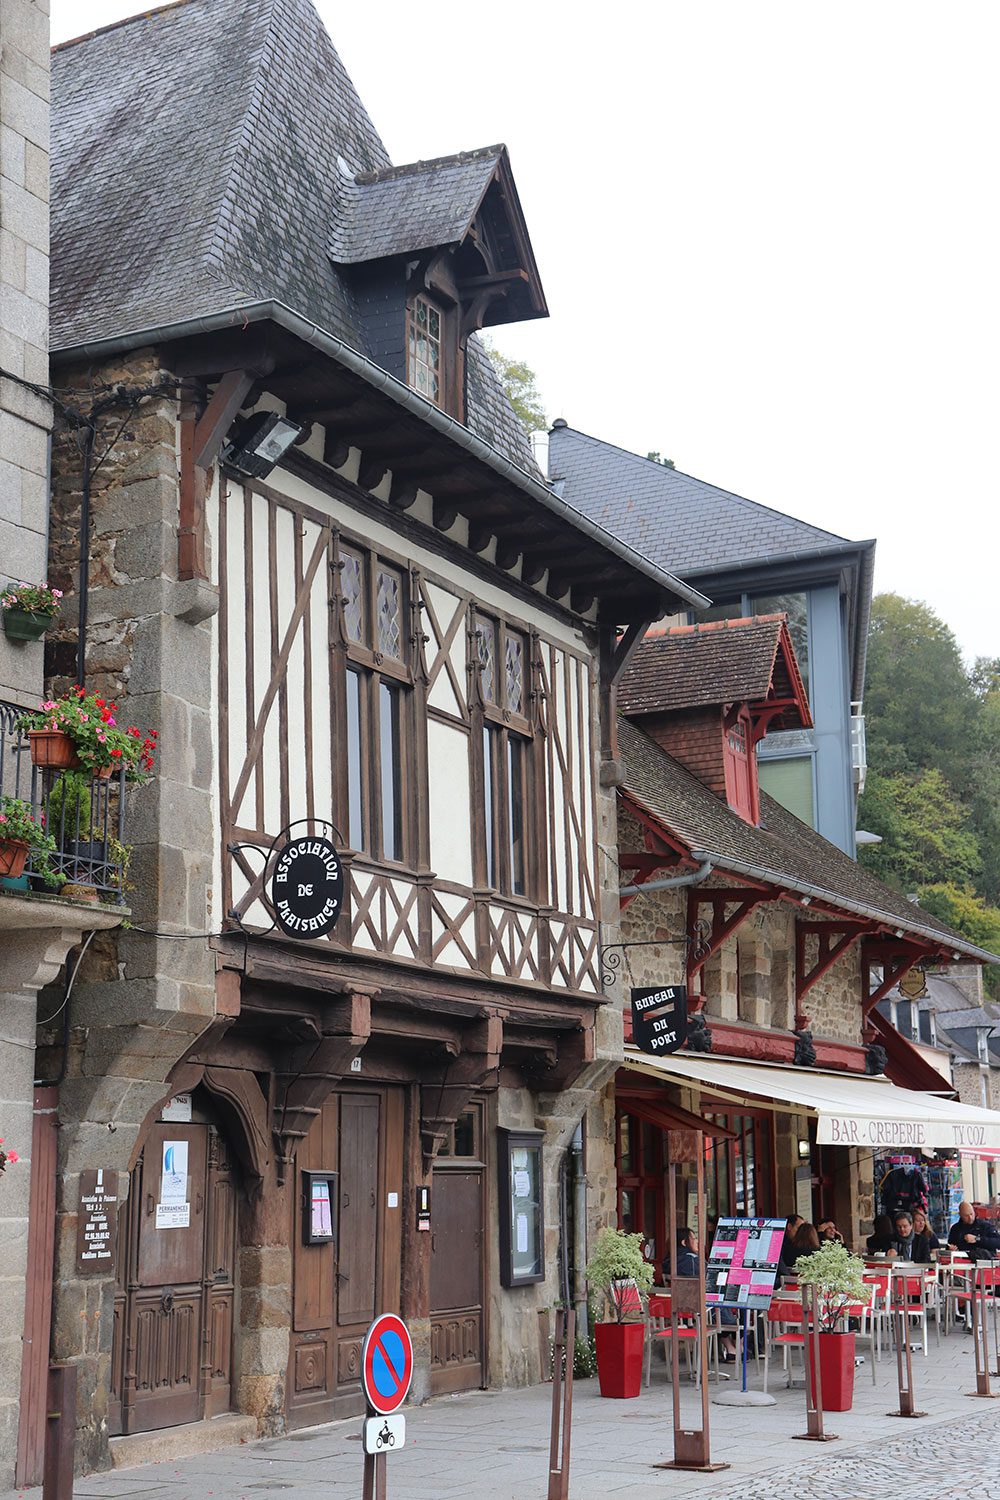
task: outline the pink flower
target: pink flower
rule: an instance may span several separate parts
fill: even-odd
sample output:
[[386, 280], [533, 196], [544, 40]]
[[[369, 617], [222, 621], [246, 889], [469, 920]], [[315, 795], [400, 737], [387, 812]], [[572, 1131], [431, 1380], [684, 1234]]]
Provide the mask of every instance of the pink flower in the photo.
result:
[[63, 596], [63, 592], [57, 589], [53, 589], [52, 591], [53, 598], [57, 599], [61, 599]]
[[81, 710], [80, 713], [80, 720], [83, 722], [88, 722], [89, 716]]
[[19, 1155], [16, 1151], [12, 1150], [7, 1153], [7, 1158], [9, 1162], [16, 1163], [20, 1160]]

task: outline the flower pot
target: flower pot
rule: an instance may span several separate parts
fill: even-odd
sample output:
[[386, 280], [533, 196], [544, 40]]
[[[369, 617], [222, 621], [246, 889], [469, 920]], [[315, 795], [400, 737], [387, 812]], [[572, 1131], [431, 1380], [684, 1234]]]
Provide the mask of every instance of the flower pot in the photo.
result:
[[93, 775], [94, 779], [99, 780], [109, 780], [115, 771], [120, 768], [120, 761], [117, 765], [113, 763], [109, 763], [94, 770]]
[[41, 638], [51, 623], [53, 617], [49, 614], [38, 613], [17, 608], [12, 608], [4, 611], [3, 622], [5, 633], [9, 639], [22, 642], [35, 641]]
[[0, 840], [0, 876], [7, 877], [14, 879], [21, 876], [26, 864], [30, 850], [29, 845], [25, 840]]
[[596, 1323], [595, 1328], [596, 1352], [600, 1392], [603, 1397], [620, 1398], [636, 1397], [640, 1394], [645, 1326], [640, 1322], [625, 1323]]
[[61, 770], [78, 768], [80, 764], [74, 742], [71, 737], [62, 730], [45, 728], [28, 731], [32, 762], [35, 766]]
[[[849, 1411], [853, 1405], [855, 1344], [854, 1332], [832, 1333], [821, 1332], [819, 1336], [820, 1364], [823, 1410], [834, 1411]], [[813, 1399], [815, 1399], [815, 1390], [813, 1385]]]

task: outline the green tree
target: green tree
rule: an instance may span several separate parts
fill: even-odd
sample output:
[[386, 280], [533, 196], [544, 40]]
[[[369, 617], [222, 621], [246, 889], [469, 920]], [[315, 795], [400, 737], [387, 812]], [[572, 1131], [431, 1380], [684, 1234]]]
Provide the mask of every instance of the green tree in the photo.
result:
[[980, 872], [982, 863], [976, 835], [970, 828], [969, 810], [955, 797], [941, 772], [932, 767], [914, 772], [895, 771], [885, 776], [870, 769], [861, 817], [863, 827], [882, 836], [882, 844], [862, 846], [860, 860], [879, 877], [908, 894], [922, 885], [950, 882], [963, 886], [974, 882]]
[[[971, 942], [994, 953], [1000, 953], [1000, 908], [988, 904], [979, 897], [951, 882], [941, 882], [920, 887], [918, 894], [921, 907], [967, 937]], [[1000, 991], [1000, 967], [987, 965], [984, 969], [984, 983], [988, 992], [995, 997]]]
[[483, 340], [507, 397], [527, 432], [548, 430], [549, 423], [536, 384], [536, 373], [524, 362], [511, 359], [504, 355], [488, 339]]
[[647, 452], [646, 458], [650, 461], [670, 469], [675, 469], [675, 464], [673, 460], [669, 458], [663, 458], [658, 450]]

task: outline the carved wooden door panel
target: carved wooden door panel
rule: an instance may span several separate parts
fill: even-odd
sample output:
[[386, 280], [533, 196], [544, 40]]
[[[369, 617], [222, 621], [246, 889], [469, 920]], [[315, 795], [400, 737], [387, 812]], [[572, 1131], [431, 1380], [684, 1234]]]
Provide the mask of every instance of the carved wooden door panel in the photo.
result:
[[127, 1212], [121, 1216], [118, 1246], [118, 1287], [115, 1300], [109, 1421], [113, 1432], [133, 1433], [182, 1424], [230, 1409], [236, 1229], [235, 1191], [228, 1151], [218, 1133], [206, 1123], [156, 1124], [151, 1128], [131, 1180]]
[[386, 1101], [381, 1093], [344, 1093], [330, 1097], [296, 1154], [296, 1178], [300, 1182], [302, 1169], [337, 1171], [338, 1233], [335, 1244], [304, 1244], [302, 1192], [295, 1191], [293, 1321], [286, 1415], [290, 1429], [312, 1425], [359, 1412], [364, 1408], [360, 1387], [360, 1352], [364, 1335], [377, 1310], [377, 1290], [381, 1284], [381, 1123]]
[[436, 1168], [433, 1175], [432, 1200], [432, 1247], [430, 1275], [431, 1344], [431, 1389], [434, 1394], [480, 1388], [483, 1384], [483, 1167], [471, 1164], [458, 1169], [451, 1167]]

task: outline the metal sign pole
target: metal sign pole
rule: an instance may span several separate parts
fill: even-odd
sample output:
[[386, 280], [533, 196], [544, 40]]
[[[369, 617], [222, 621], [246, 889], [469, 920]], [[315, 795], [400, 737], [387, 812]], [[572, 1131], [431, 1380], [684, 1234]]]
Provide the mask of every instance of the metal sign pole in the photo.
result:
[[547, 1500], [568, 1500], [573, 1386], [573, 1361], [575, 1346], [575, 1310], [559, 1309], [556, 1315], [552, 1385], [553, 1383], [550, 1440], [549, 1473]]
[[[696, 1168], [697, 1214], [699, 1231], [705, 1223], [702, 1135], [695, 1131], [670, 1131], [670, 1162], [668, 1179], [669, 1221], [671, 1240], [671, 1360], [673, 1383], [673, 1417], [674, 1459], [653, 1466], [659, 1468], [712, 1472], [728, 1468], [728, 1463], [712, 1463], [710, 1456], [708, 1377], [705, 1318], [706, 1314], [704, 1257], [699, 1252], [697, 1277], [678, 1277], [675, 1270], [678, 1256], [676, 1198], [677, 1160], [694, 1160]], [[681, 1415], [679, 1363], [679, 1319], [681, 1315], [694, 1320], [697, 1332], [702, 1424], [700, 1431], [682, 1427]]]
[[807, 1415], [807, 1433], [792, 1435], [799, 1440], [811, 1440], [823, 1442], [837, 1440], [837, 1435], [824, 1432], [822, 1401], [822, 1380], [819, 1349], [819, 1313], [816, 1286], [811, 1283], [802, 1286], [803, 1326], [803, 1351], [804, 1355]]
[[386, 1459], [385, 1454], [369, 1454], [365, 1453], [364, 1470], [363, 1500], [386, 1500]]
[[896, 1345], [899, 1409], [886, 1414], [890, 1416], [917, 1418], [927, 1415], [925, 1411], [915, 1411], [914, 1406], [912, 1371], [912, 1354], [910, 1342], [907, 1302], [907, 1276], [890, 1273], [891, 1305]]

